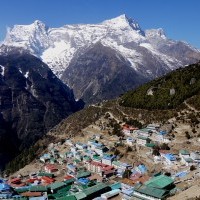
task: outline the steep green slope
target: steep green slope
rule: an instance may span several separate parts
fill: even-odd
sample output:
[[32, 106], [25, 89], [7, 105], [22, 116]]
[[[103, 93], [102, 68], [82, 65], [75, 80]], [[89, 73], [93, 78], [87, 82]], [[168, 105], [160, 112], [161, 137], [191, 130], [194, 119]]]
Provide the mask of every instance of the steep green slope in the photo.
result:
[[[140, 87], [133, 91], [128, 92], [121, 97], [120, 105], [127, 107], [131, 107], [145, 109], [171, 109], [176, 108], [187, 99], [195, 95], [200, 95], [200, 61], [199, 63], [188, 66], [184, 68], [181, 68], [166, 75], [160, 78], [150, 82]], [[195, 101], [195, 105], [200, 105], [200, 103]], [[199, 102], [200, 98], [195, 98]]]

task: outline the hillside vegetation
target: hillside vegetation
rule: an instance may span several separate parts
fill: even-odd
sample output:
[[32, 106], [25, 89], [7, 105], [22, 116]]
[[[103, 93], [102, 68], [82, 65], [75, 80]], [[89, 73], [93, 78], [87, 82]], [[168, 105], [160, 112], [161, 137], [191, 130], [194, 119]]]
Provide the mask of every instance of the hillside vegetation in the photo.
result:
[[152, 110], [153, 109], [172, 109], [176, 108], [187, 99], [195, 95], [197, 95], [193, 101], [191, 99], [190, 103], [195, 104], [196, 109], [200, 104], [200, 98], [198, 97], [200, 90], [200, 61], [199, 63], [187, 66], [187, 67], [179, 69], [170, 73], [165, 76], [145, 84], [137, 89], [133, 91], [128, 92], [122, 96], [120, 103], [121, 106]]

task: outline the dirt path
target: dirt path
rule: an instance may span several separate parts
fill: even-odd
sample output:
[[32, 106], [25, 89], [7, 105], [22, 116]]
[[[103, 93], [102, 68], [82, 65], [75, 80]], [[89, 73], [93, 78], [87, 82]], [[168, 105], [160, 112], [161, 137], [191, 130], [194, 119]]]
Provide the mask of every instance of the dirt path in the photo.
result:
[[197, 109], [193, 107], [185, 101], [184, 100], [184, 104], [190, 109], [195, 112], [199, 112]]

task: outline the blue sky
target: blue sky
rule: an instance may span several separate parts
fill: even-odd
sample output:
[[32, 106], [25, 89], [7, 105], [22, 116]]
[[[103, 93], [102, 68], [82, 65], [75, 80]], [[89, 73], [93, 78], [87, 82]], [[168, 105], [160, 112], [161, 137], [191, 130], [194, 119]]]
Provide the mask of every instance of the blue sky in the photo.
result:
[[11, 27], [15, 24], [29, 24], [38, 19], [44, 22], [50, 27], [58, 27], [66, 24], [81, 23], [97, 23], [107, 19], [113, 18], [121, 14], [125, 14], [129, 17], [133, 18], [138, 21], [142, 29], [157, 28], [163, 28], [169, 38], [186, 41], [196, 47], [200, 48], [200, 16], [199, 12], [200, 4], [200, 0], [0, 0], [0, 40], [4, 39], [6, 31], [6, 27]]

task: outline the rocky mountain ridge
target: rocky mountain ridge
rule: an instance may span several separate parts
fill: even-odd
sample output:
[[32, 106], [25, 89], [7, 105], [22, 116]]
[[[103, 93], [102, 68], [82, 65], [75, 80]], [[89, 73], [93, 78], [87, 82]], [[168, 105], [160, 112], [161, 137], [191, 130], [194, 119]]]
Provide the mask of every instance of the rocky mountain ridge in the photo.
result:
[[0, 55], [0, 125], [0, 154], [1, 160], [0, 167], [2, 167], [4, 158], [8, 158], [14, 156], [23, 149], [28, 147], [33, 144], [47, 132], [64, 118], [81, 108], [80, 102], [76, 102], [72, 91], [57, 78], [48, 67], [48, 66], [39, 59], [29, 54], [20, 51], [15, 51], [5, 56]]
[[[25, 50], [43, 60], [61, 80], [74, 90], [76, 99], [82, 99], [88, 104], [107, 99], [114, 98], [130, 89], [135, 89], [138, 85], [158, 77], [182, 66], [197, 62], [200, 58], [200, 51], [184, 42], [168, 39], [163, 29], [157, 29], [143, 30], [136, 21], [123, 14], [117, 17], [98, 24], [82, 24], [68, 25], [58, 28], [50, 28], [42, 22], [38, 20], [29, 25], [16, 25], [8, 30], [6, 37], [0, 48], [0, 54], [5, 54], [5, 48], [7, 52], [16, 47], [19, 47]], [[107, 76], [107, 71], [110, 66], [109, 55], [105, 61], [99, 59], [103, 54], [98, 55], [102, 49], [98, 50], [98, 45], [104, 47], [104, 50], [109, 48], [109, 54], [112, 54], [112, 60], [115, 66], [112, 70], [112, 75]], [[92, 58], [95, 53], [98, 63]], [[124, 62], [120, 69], [117, 64]], [[127, 74], [132, 74], [132, 78], [127, 78]], [[108, 94], [107, 90], [116, 92]], [[80, 85], [79, 77], [84, 84]], [[126, 74], [123, 73], [123, 67]], [[113, 84], [109, 83], [111, 79]], [[116, 81], [118, 76], [119, 82]]]

